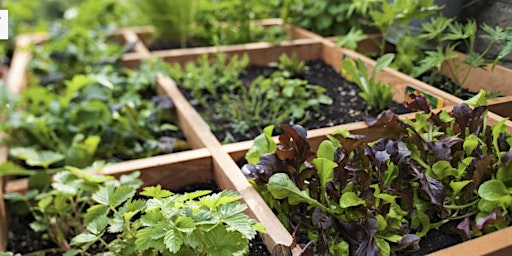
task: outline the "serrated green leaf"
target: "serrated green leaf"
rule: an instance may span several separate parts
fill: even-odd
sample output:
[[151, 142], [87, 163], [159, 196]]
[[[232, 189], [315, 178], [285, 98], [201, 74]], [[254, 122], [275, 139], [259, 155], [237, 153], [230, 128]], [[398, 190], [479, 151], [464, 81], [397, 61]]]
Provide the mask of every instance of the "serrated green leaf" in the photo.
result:
[[92, 234], [98, 237], [101, 237], [104, 231], [108, 225], [110, 221], [110, 219], [106, 216], [99, 216], [90, 222], [86, 227], [87, 231], [88, 231]]
[[122, 186], [116, 187], [114, 191], [109, 198], [109, 204], [110, 206], [115, 208], [134, 196], [136, 192], [136, 189], [132, 187], [124, 185], [120, 185]]
[[92, 195], [92, 199], [96, 202], [103, 205], [108, 206], [110, 206], [109, 202], [111, 201], [109, 199], [114, 192], [114, 187], [109, 187], [111, 186], [107, 187], [102, 187], [96, 192]]
[[177, 253], [180, 249], [183, 244], [184, 238], [183, 240], [183, 235], [178, 231], [174, 229], [169, 229], [166, 233], [164, 238], [164, 242], [167, 249], [172, 253]]
[[108, 206], [99, 204], [100, 205], [94, 205], [88, 208], [86, 212], [83, 217], [84, 217], [84, 224], [87, 225], [92, 221], [103, 216], [107, 216], [108, 212], [109, 212], [109, 208]]
[[158, 186], [145, 187], [143, 191], [139, 194], [149, 197], [160, 198], [163, 198], [171, 196], [173, 194], [172, 192], [161, 188], [161, 185], [156, 185]]
[[204, 234], [204, 242], [208, 251], [208, 255], [242, 255], [247, 252], [248, 246], [248, 240], [243, 237], [240, 233], [227, 231], [224, 226], [218, 224], [215, 228]]
[[71, 241], [71, 245], [79, 245], [96, 241], [97, 239], [98, 241], [98, 237], [92, 234], [87, 233], [83, 233], [74, 237]]
[[240, 233], [246, 238], [249, 240], [253, 239], [256, 234], [256, 232], [253, 228], [251, 219], [246, 215], [242, 214], [237, 214], [223, 219], [224, 222], [227, 226], [227, 230], [230, 231], [236, 231]]

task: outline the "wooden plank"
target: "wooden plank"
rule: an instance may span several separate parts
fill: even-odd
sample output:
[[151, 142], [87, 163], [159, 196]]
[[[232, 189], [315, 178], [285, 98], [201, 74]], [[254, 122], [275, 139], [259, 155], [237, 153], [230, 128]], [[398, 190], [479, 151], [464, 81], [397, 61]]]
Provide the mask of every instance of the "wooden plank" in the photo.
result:
[[138, 36], [134, 30], [128, 30], [124, 29], [126, 30], [122, 30], [122, 34], [126, 42], [130, 43], [134, 43], [134, 52], [146, 57], [151, 55], [150, 51], [147, 48], [144, 43], [140, 40]]
[[489, 107], [489, 111], [490, 111], [499, 115], [500, 116], [512, 119], [512, 96], [503, 96], [505, 97], [501, 97], [493, 99], [488, 100]]
[[[320, 58], [321, 48], [322, 47], [316, 40], [310, 39], [300, 39], [292, 42], [286, 41], [276, 45], [275, 44], [262, 42], [258, 43], [252, 43], [240, 45], [236, 45], [213, 47], [201, 47], [161, 51], [153, 52], [153, 56], [161, 58], [167, 62], [178, 63], [182, 65], [189, 61], [195, 61], [199, 57], [205, 54], [214, 57], [216, 53], [221, 52], [225, 53], [228, 56], [232, 56], [236, 55], [241, 56], [244, 54], [248, 55], [250, 59], [250, 65], [255, 65], [266, 66], [269, 62], [278, 61], [279, 55], [283, 53], [292, 54], [290, 53], [296, 52], [301, 55], [303, 60], [312, 60]], [[133, 61], [134, 56], [130, 56], [133, 58], [127, 61]]]
[[466, 55], [459, 52], [459, 56], [457, 58], [449, 60], [447, 64], [442, 66], [442, 71], [453, 79], [457, 76], [457, 79], [462, 81], [466, 75], [468, 76], [467, 80], [463, 87], [473, 92], [477, 92], [481, 89], [488, 91], [500, 91], [503, 96], [512, 96], [512, 69], [500, 65], [496, 65], [493, 70], [491, 63], [484, 68], [469, 68], [469, 66], [464, 64], [460, 65], [458, 73], [454, 74], [449, 70], [455, 70], [455, 66], [458, 61], [459, 65], [466, 57]]
[[464, 242], [433, 253], [429, 254], [429, 256], [460, 256], [458, 255], [471, 256], [489, 255], [498, 256], [505, 256], [512, 255], [512, 245], [511, 241], [512, 233], [512, 227], [507, 227], [507, 228]]
[[[223, 151], [220, 143], [199, 114], [194, 109], [181, 93], [175, 83], [167, 77], [159, 75], [158, 79], [162, 87], [182, 111], [189, 114], [182, 116], [182, 123], [191, 124], [187, 128], [197, 135], [197, 139], [207, 148], [212, 155], [214, 175], [217, 183], [222, 189], [227, 189], [236, 191], [241, 194], [243, 200], [248, 206], [248, 214], [262, 223], [267, 229], [268, 233], [262, 236], [265, 244], [269, 250], [272, 250], [273, 246], [279, 243], [287, 245], [291, 245], [293, 240], [291, 236], [281, 224], [277, 218], [241, 172], [237, 165], [228, 154], [227, 152]], [[297, 250], [295, 255], [299, 255]]]

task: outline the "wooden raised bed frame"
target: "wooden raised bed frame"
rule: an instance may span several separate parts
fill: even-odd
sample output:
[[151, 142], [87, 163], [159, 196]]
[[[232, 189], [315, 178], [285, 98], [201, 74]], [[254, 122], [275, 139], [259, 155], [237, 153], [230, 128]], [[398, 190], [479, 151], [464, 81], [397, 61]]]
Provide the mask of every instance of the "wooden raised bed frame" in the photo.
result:
[[[98, 172], [116, 176], [136, 170], [141, 170], [141, 177], [146, 185], [162, 184], [168, 188], [172, 189], [189, 183], [211, 179], [215, 180], [220, 188], [234, 190], [241, 194], [245, 203], [249, 206], [247, 213], [262, 223], [269, 233], [262, 235], [263, 240], [269, 250], [276, 244], [290, 245], [293, 239], [241, 172], [235, 161], [244, 157], [247, 150], [252, 145], [252, 141], [247, 141], [225, 145], [221, 145], [200, 116], [181, 93], [172, 79], [160, 75], [157, 80], [159, 91], [170, 96], [175, 103], [180, 126], [183, 130], [188, 132], [187, 137], [189, 142], [195, 149], [182, 152], [113, 164]], [[245, 51], [249, 51], [254, 56], [259, 56], [260, 60], [258, 64], [265, 65], [270, 61], [276, 61], [280, 54], [284, 52], [290, 53], [299, 49], [304, 52], [303, 59], [322, 59], [339, 71], [342, 56], [362, 59], [370, 68], [374, 65], [374, 61], [354, 52], [341, 49], [335, 49], [330, 45], [320, 40], [314, 39], [307, 39], [303, 30], [297, 29], [297, 37], [306, 39], [289, 42], [283, 42], [277, 46], [265, 43], [256, 43], [244, 45], [214, 48], [210, 47], [202, 48], [212, 53], [219, 49], [231, 54], [241, 54]], [[137, 66], [141, 59], [154, 55], [169, 61], [177, 61], [182, 63], [195, 57], [184, 57], [190, 53], [195, 53], [196, 57], [203, 53], [198, 49], [184, 49], [155, 52], [151, 53], [143, 46], [135, 48], [135, 52], [127, 54], [122, 58], [128, 66]], [[419, 89], [434, 95], [444, 95], [438, 90], [392, 69], [387, 68], [379, 73], [379, 78], [386, 82], [391, 82], [399, 85], [394, 87], [400, 92], [395, 94], [395, 101], [403, 101], [404, 93], [399, 91], [404, 89], [406, 84], [420, 87]], [[362, 121], [349, 124], [312, 130], [308, 132], [308, 140], [315, 146], [327, 135], [338, 129], [346, 129], [355, 134], [364, 134], [378, 137], [379, 133], [369, 129]], [[506, 241], [500, 242], [493, 240], [493, 248], [487, 249], [481, 244], [477, 244], [479, 251], [471, 252], [491, 252], [510, 248]], [[19, 182], [7, 182], [6, 191], [22, 191], [27, 189], [26, 181]], [[135, 32], [122, 33], [129, 42], [140, 42]], [[445, 104], [453, 105], [462, 101], [448, 94], [445, 99]], [[489, 112], [489, 123], [494, 122], [500, 118], [494, 114]], [[300, 248], [295, 247], [292, 255], [300, 255]], [[17, 78], [24, 78], [25, 67]], [[266, 48], [273, 47], [269, 53], [263, 54]], [[480, 240], [476, 239], [462, 244], [461, 246]], [[413, 114], [408, 114], [400, 116], [411, 118]], [[0, 159], [7, 156], [0, 151]], [[507, 235], [500, 230], [497, 234]], [[510, 120], [507, 127], [512, 127]], [[23, 87], [14, 90], [22, 91]], [[506, 232], [512, 232], [509, 227]]]
[[[483, 68], [472, 68], [469, 74], [464, 88], [476, 93], [481, 89], [488, 91], [500, 91], [503, 96], [512, 96], [512, 69], [506, 67], [501, 65], [495, 65], [495, 68], [490, 64]], [[459, 80], [463, 80], [464, 76], [469, 72], [469, 66], [462, 64], [459, 69], [460, 73], [456, 74], [451, 74], [450, 70], [454, 67], [456, 62], [462, 62], [467, 56], [463, 53], [457, 51], [458, 57], [450, 60], [440, 68], [442, 71], [447, 73], [452, 80], [456, 75]], [[374, 54], [379, 52], [379, 43], [383, 37], [379, 34], [371, 34], [368, 38], [359, 42], [357, 48], [358, 52]], [[325, 38], [319, 35], [309, 31], [303, 31], [303, 37], [308, 38], [313, 38], [324, 42], [331, 45], [335, 46], [336, 37], [331, 37]], [[387, 49], [391, 50], [394, 46], [388, 45]]]

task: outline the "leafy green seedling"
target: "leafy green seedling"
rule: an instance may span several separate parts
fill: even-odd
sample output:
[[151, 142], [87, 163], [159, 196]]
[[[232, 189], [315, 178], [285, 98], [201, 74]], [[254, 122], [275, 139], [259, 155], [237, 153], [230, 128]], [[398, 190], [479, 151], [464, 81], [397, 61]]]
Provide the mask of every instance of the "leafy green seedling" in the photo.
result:
[[345, 58], [342, 63], [342, 69], [349, 77], [352, 80], [357, 84], [362, 91], [358, 94], [364, 99], [365, 99], [369, 107], [375, 109], [382, 110], [386, 108], [391, 104], [393, 96], [391, 84], [385, 85], [378, 81], [376, 81], [376, 73], [388, 66], [392, 61], [394, 57], [394, 54], [385, 54], [377, 60], [370, 76], [368, 73], [367, 68], [363, 61], [359, 59], [355, 60], [355, 62], [349, 58]]

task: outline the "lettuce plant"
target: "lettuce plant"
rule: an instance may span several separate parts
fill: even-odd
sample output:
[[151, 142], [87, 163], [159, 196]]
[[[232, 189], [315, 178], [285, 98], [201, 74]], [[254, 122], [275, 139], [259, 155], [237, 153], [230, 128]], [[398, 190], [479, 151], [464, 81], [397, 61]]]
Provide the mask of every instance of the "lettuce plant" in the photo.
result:
[[431, 112], [427, 100], [420, 96], [413, 96], [406, 104], [412, 110], [423, 110], [412, 120], [401, 120], [392, 111], [385, 111], [376, 118], [367, 118], [370, 131], [386, 131], [378, 140], [370, 141], [363, 136], [350, 135], [346, 130], [329, 136], [314, 151], [306, 140], [307, 132], [301, 126], [281, 125], [284, 133], [280, 135], [278, 145], [271, 139], [271, 126], [255, 139], [255, 143], [247, 155], [248, 164], [244, 165], [242, 170], [277, 214], [282, 223], [292, 232], [306, 254], [313, 253], [324, 255], [389, 255], [395, 252], [404, 252], [417, 250], [421, 239], [431, 230], [453, 221], [465, 240], [510, 225], [512, 220], [507, 214], [511, 206], [508, 202], [510, 182], [507, 174], [510, 164], [512, 136], [507, 132], [504, 119], [491, 127], [486, 124], [485, 96], [483, 92], [474, 98], [453, 108], [451, 112], [443, 110], [437, 113]]

